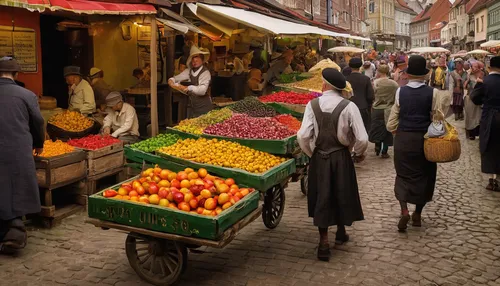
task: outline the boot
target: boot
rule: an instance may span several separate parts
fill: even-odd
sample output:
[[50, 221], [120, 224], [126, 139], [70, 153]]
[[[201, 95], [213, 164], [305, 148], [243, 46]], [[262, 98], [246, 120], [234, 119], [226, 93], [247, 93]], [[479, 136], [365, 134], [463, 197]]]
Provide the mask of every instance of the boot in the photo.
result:
[[455, 121], [458, 121], [459, 119], [459, 114], [457, 113], [453, 114], [456, 115], [454, 117]]
[[328, 243], [324, 244], [320, 243], [318, 247], [317, 256], [318, 260], [328, 262], [330, 258], [331, 254], [329, 245]]
[[412, 226], [417, 227], [421, 227], [422, 223], [421, 225], [421, 214], [419, 213], [414, 212], [411, 217], [412, 221]]
[[338, 233], [336, 234], [335, 243], [337, 245], [341, 245], [349, 241], [349, 236], [348, 234], [344, 232], [345, 233]]
[[489, 179], [489, 183], [486, 187], [486, 189], [491, 191], [500, 192], [500, 187], [498, 181], [495, 179], [491, 178]]
[[459, 116], [460, 116], [459, 120], [462, 121], [464, 120], [464, 114], [462, 111]]
[[407, 228], [407, 225], [410, 219], [410, 215], [408, 214], [404, 215], [402, 215], [398, 223], [398, 229], [400, 232], [404, 232]]

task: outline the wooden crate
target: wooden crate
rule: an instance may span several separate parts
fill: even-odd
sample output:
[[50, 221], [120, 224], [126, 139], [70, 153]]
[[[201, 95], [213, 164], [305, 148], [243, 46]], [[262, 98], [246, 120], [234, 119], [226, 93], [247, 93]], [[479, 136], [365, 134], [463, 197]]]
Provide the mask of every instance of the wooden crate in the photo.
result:
[[87, 173], [87, 168], [85, 160], [87, 155], [82, 150], [76, 150], [76, 151], [58, 156], [46, 158], [40, 157], [35, 157], [36, 174], [38, 182], [40, 188], [54, 189], [63, 186], [76, 182], [86, 177]]
[[88, 196], [92, 195], [96, 193], [97, 193], [97, 188], [99, 181], [105, 178], [108, 178], [112, 176], [115, 176], [115, 183], [126, 180], [125, 175], [125, 168], [126, 167], [122, 166], [121, 167], [110, 170], [93, 176], [88, 176], [84, 183], [84, 185], [80, 193], [83, 195]]
[[124, 160], [123, 143], [121, 142], [96, 150], [85, 150], [87, 153], [87, 160], [88, 176], [95, 176], [113, 170], [124, 167]]

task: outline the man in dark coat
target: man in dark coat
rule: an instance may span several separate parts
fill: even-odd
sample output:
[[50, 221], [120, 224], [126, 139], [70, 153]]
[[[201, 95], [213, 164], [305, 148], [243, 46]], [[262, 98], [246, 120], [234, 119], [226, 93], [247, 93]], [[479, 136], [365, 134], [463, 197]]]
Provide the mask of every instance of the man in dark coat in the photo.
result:
[[352, 58], [349, 62], [349, 66], [352, 70], [351, 74], [346, 77], [346, 79], [351, 85], [353, 89], [353, 96], [350, 100], [355, 103], [358, 107], [366, 130], [370, 130], [371, 114], [371, 110], [372, 104], [374, 100], [374, 90], [370, 78], [364, 75], [360, 71], [362, 64], [362, 60], [359, 58]]
[[323, 81], [323, 95], [307, 104], [302, 125], [296, 136], [301, 148], [311, 159], [309, 171], [308, 213], [313, 219], [313, 224], [319, 228], [320, 240], [317, 256], [319, 260], [328, 261], [330, 256], [330, 251], [328, 237], [328, 227], [336, 225], [337, 229], [335, 244], [341, 244], [346, 242], [350, 239], [345, 230], [345, 225], [350, 226], [355, 221], [359, 221], [364, 219], [359, 196], [356, 174], [349, 146], [353, 146], [355, 160], [359, 162], [363, 161], [368, 142], [368, 136], [363, 124], [359, 109], [350, 101], [342, 97], [342, 93], [347, 87], [346, 81], [343, 75], [335, 69], [327, 68], [322, 71]]
[[478, 105], [482, 105], [482, 115], [480, 123], [480, 138], [481, 166], [482, 172], [490, 175], [489, 183], [485, 189], [500, 192], [500, 188], [499, 183], [496, 178], [500, 173], [500, 92], [500, 56], [496, 56], [491, 59], [490, 64], [490, 73], [484, 80], [479, 78], [475, 87], [470, 97], [474, 104]]
[[44, 121], [40, 111], [36, 95], [30, 91], [17, 85], [15, 81], [20, 68], [16, 60], [9, 57], [0, 58], [0, 135], [0, 183], [2, 187], [0, 194], [0, 253], [11, 253], [26, 246], [27, 234], [21, 219], [24, 215], [41, 211], [38, 185], [36, 176], [35, 163], [33, 157], [33, 148], [37, 154], [43, 152], [44, 135]]

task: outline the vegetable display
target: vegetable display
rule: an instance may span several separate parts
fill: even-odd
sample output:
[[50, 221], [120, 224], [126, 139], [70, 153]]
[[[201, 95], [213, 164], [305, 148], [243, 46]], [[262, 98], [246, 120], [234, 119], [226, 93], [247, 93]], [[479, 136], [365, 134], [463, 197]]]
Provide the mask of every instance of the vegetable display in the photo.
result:
[[58, 127], [64, 130], [74, 132], [78, 132], [83, 131], [93, 126], [94, 121], [80, 113], [75, 111], [64, 111], [66, 112], [59, 113], [52, 116], [48, 121], [49, 123]]
[[315, 94], [311, 93], [299, 93], [291, 91], [282, 91], [278, 92], [263, 96], [259, 97], [260, 102], [277, 102], [282, 103], [297, 104], [306, 105], [308, 102], [317, 97]]
[[109, 135], [102, 136], [100, 135], [91, 135], [78, 139], [72, 139], [67, 142], [69, 145], [80, 148], [85, 149], [91, 150], [95, 150], [121, 142], [120, 140], [113, 137]]
[[144, 204], [158, 205], [159, 206], [206, 216], [216, 216], [229, 208], [243, 198], [255, 190], [251, 188], [240, 188], [233, 179], [229, 178], [225, 180], [211, 175], [204, 169], [194, 170], [188, 167], [183, 171], [176, 173], [166, 169], [155, 167], [146, 170], [142, 172], [140, 178], [131, 182], [123, 183], [118, 190], [109, 189], [103, 192], [102, 196], [107, 198], [121, 200], [131, 201]]
[[200, 163], [224, 167], [239, 168], [254, 173], [262, 173], [286, 161], [287, 159], [267, 153], [255, 150], [237, 143], [223, 140], [200, 138], [198, 139], [187, 139], [180, 141], [175, 144], [168, 147], [161, 148], [158, 152]]
[[237, 138], [264, 139], [278, 140], [290, 137], [296, 134], [286, 126], [268, 117], [251, 117], [245, 114], [235, 114], [232, 118], [228, 119], [224, 122], [209, 126], [204, 131], [205, 134]]
[[284, 114], [274, 117], [273, 119], [286, 126], [291, 130], [295, 131], [296, 132], [300, 129], [301, 125], [301, 123], [299, 120], [292, 116], [288, 114]]
[[295, 82], [297, 77], [297, 76], [301, 74], [301, 72], [292, 72], [294, 73], [290, 73], [286, 74], [284, 73], [279, 76], [278, 81], [282, 83], [288, 83]]
[[261, 102], [255, 97], [246, 97], [243, 99], [228, 107], [233, 111], [237, 113], [244, 113], [250, 116], [255, 117], [272, 117], [277, 115], [277, 112], [272, 108]]
[[158, 150], [159, 148], [169, 146], [176, 143], [180, 138], [178, 135], [172, 134], [159, 134], [159, 135], [140, 142], [131, 145], [132, 148], [140, 150], [146, 152], [152, 152]]
[[[55, 141], [50, 140], [46, 140], [44, 143], [43, 152], [37, 156], [41, 157], [45, 157], [43, 158], [53, 157], [73, 152], [74, 151], [74, 147], [66, 143], [59, 140]], [[35, 153], [33, 150], [33, 154], [35, 155]]]
[[223, 121], [231, 117], [233, 112], [227, 108], [222, 108], [222, 109], [210, 111], [208, 113], [196, 118], [188, 119], [181, 121], [178, 126], [175, 126], [174, 129], [185, 132], [199, 135], [202, 134], [204, 129], [209, 126]]

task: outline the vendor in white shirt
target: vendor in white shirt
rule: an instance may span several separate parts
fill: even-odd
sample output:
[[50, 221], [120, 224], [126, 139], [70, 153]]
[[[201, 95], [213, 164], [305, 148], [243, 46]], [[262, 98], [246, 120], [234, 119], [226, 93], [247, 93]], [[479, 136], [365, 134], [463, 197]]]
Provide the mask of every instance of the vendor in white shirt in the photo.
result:
[[[200, 50], [199, 48], [193, 45], [191, 48], [190, 55], [187, 60], [188, 68], [178, 75], [173, 77], [168, 80], [168, 84], [173, 88], [181, 91], [185, 93], [189, 96], [188, 117], [192, 118], [200, 116], [212, 110], [213, 106], [211, 98], [208, 92], [209, 85], [211, 80], [211, 75], [209, 69], [204, 65], [208, 60], [210, 52]], [[179, 83], [184, 81], [189, 81], [191, 85], [186, 87]]]
[[103, 134], [112, 136], [124, 142], [124, 144], [133, 144], [139, 140], [139, 129], [138, 118], [135, 109], [130, 104], [123, 102], [122, 95], [118, 92], [111, 92], [106, 98], [106, 104], [109, 110], [108, 114], [104, 119], [103, 130]]
[[64, 68], [64, 75], [66, 82], [68, 85], [68, 91], [69, 95], [68, 108], [69, 110], [81, 112], [83, 114], [91, 114], [96, 112], [96, 106], [94, 94], [93, 90], [91, 86], [87, 81], [83, 79], [80, 71], [80, 67], [74, 66], [68, 66]]

